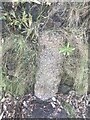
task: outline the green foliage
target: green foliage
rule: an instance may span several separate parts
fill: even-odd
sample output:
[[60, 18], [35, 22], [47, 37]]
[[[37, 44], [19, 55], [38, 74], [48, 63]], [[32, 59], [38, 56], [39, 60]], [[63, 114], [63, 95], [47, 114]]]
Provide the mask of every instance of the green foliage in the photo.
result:
[[14, 27], [19, 27], [17, 28], [21, 30], [22, 26], [26, 28], [29, 28], [30, 30], [32, 22], [32, 17], [30, 13], [27, 15], [25, 11], [26, 10], [23, 10], [22, 15], [22, 17], [18, 15], [17, 17], [15, 10], [14, 12], [13, 10], [10, 12], [5, 12], [4, 14], [4, 18], [11, 27], [13, 26]]
[[62, 102], [64, 108], [67, 112], [70, 118], [75, 118], [75, 109], [72, 107], [73, 106], [68, 103], [64, 101], [63, 100], [63, 104]]
[[58, 49], [60, 50], [58, 51], [64, 55], [69, 56], [75, 49], [76, 48], [70, 47], [70, 44], [68, 42], [67, 45], [62, 48]]
[[19, 96], [24, 95], [24, 93], [27, 87], [26, 87], [25, 83], [22, 82], [24, 81], [20, 82], [22, 81], [17, 78], [14, 78], [11, 80], [6, 76], [3, 75], [2, 78], [2, 80], [4, 84], [4, 90], [7, 91], [8, 94], [8, 92], [14, 96]]
[[[33, 23], [32, 19], [32, 15], [30, 13], [26, 14], [26, 12], [24, 8], [21, 8], [21, 11], [18, 15], [15, 10], [9, 11], [11, 12], [5, 11], [4, 10], [4, 15], [3, 17], [7, 25], [11, 34], [9, 35], [7, 36], [9, 37], [4, 38], [4, 42], [2, 46], [3, 46], [3, 68], [2, 72], [3, 72], [2, 82], [3, 82], [5, 86], [5, 90], [16, 96], [19, 95], [23, 95], [28, 88], [29, 92], [31, 88], [28, 87], [32, 86], [35, 82], [36, 64], [35, 64], [37, 53], [37, 46], [38, 46], [36, 34], [34, 31], [37, 29], [35, 25], [35, 27], [31, 27], [33, 26], [32, 23]], [[14, 63], [15, 65], [15, 69], [14, 67], [13, 73], [7, 69], [9, 68], [6, 67], [8, 63], [10, 64]], [[12, 27], [14, 31], [14, 34], [11, 33], [12, 31]], [[16, 36], [15, 31], [18, 31], [19, 35], [18, 33]], [[12, 73], [12, 78], [10, 78], [10, 74]], [[18, 2], [16, 7], [19, 5]], [[23, 34], [25, 36], [22, 36]], [[20, 35], [21, 33], [22, 35]]]
[[[31, 47], [29, 47], [25, 38], [21, 35], [17, 35], [11, 34], [10, 37], [3, 38], [5, 39], [3, 45], [3, 68], [2, 70], [3, 74], [2, 81], [5, 85], [5, 89], [8, 93], [9, 92], [15, 96], [22, 95], [26, 92], [27, 88], [30, 92], [30, 90], [29, 86], [32, 86], [33, 85], [35, 81], [35, 77], [36, 69], [35, 61], [37, 54], [37, 53], [36, 49], [33, 49], [34, 45], [36, 46], [37, 42], [35, 42], [35, 44], [30, 41]], [[11, 71], [6, 67], [8, 63], [9, 64], [12, 65], [13, 62], [15, 67], [12, 71], [11, 69]], [[12, 78], [9, 77], [12, 75]], [[8, 71], [8, 75], [7, 73]]]
[[76, 90], [79, 95], [86, 94], [88, 89], [88, 69], [87, 60], [85, 60], [85, 57], [81, 59], [83, 60], [80, 61], [80, 68], [78, 69], [77, 76], [75, 80], [75, 82], [74, 86]]

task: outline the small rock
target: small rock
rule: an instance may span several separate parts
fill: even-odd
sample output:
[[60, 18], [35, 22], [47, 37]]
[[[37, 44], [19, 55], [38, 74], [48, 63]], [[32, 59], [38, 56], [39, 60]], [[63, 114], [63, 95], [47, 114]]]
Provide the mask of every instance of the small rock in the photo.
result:
[[56, 107], [54, 103], [52, 101], [51, 103], [52, 107], [55, 108]]
[[28, 107], [26, 101], [24, 101], [23, 104], [23, 106], [27, 108]]
[[8, 106], [4, 105], [3, 106], [4, 111], [7, 111], [7, 107]]
[[5, 98], [2, 98], [1, 101], [2, 104], [5, 100]]
[[52, 97], [53, 102], [54, 101], [57, 101], [55, 97]]

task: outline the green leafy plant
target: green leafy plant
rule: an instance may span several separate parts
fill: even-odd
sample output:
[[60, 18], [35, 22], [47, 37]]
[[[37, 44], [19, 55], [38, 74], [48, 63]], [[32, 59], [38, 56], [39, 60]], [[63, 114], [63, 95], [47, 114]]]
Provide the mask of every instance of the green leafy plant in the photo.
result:
[[76, 48], [70, 47], [69, 41], [64, 47], [59, 49], [59, 52], [63, 54], [64, 55], [69, 56], [75, 49]]
[[12, 11], [8, 13], [9, 12], [5, 12], [4, 14], [4, 18], [8, 23], [10, 26], [16, 26], [20, 29], [21, 29], [23, 25], [25, 28], [30, 28], [32, 23], [32, 18], [31, 14], [29, 14], [27, 15], [25, 11], [25, 9], [22, 13], [22, 17], [18, 16], [17, 18], [15, 11], [12, 10]]

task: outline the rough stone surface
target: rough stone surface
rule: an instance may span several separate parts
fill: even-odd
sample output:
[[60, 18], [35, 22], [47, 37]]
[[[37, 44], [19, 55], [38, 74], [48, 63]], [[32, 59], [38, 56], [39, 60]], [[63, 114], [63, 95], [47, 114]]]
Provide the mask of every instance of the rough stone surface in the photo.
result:
[[38, 64], [38, 70], [36, 76], [35, 93], [36, 96], [42, 100], [45, 100], [50, 98], [53, 97], [58, 90], [58, 86], [61, 80], [60, 75], [62, 72], [62, 66], [63, 60], [62, 56], [59, 52], [59, 47], [60, 49], [61, 44], [63, 44], [63, 39], [60, 34], [56, 33], [57, 32], [43, 31], [45, 32], [41, 33], [39, 41], [40, 47], [41, 48], [40, 53], [38, 60], [39, 61]]

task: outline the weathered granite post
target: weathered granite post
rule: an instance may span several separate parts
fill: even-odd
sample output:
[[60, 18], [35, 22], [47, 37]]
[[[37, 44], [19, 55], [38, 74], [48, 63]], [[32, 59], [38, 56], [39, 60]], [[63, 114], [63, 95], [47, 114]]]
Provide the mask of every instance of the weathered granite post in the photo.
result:
[[42, 100], [46, 100], [52, 97], [56, 94], [58, 90], [58, 86], [61, 80], [61, 76], [60, 75], [62, 72], [62, 63], [63, 61], [62, 56], [59, 52], [59, 47], [60, 49], [61, 44], [63, 44], [63, 39], [60, 34], [57, 33], [52, 31], [45, 31], [41, 33], [39, 40], [39, 42], [41, 50], [39, 55], [38, 64], [38, 70], [36, 76], [35, 93], [36, 96]]

